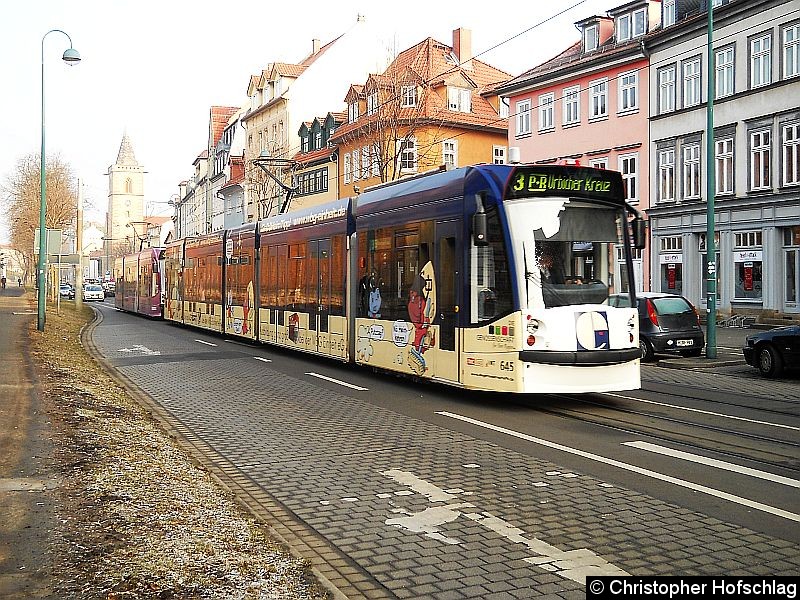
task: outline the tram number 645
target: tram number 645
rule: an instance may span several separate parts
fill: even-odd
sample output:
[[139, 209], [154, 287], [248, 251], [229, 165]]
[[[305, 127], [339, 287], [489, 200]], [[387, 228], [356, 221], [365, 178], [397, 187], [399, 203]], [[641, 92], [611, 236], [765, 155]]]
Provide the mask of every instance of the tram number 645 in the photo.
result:
[[503, 371], [514, 371], [514, 365], [513, 361], [500, 361], [500, 370]]

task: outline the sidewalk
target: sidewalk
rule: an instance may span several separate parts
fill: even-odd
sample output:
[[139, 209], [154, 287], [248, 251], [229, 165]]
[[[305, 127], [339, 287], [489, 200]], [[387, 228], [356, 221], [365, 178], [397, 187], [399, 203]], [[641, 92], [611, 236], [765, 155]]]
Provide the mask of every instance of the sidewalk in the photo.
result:
[[31, 307], [31, 295], [22, 288], [10, 286], [0, 292], [0, 411], [0, 526], [0, 598], [51, 597], [49, 578], [52, 569], [48, 549], [48, 536], [55, 513], [55, 483], [48, 420], [42, 410], [28, 342], [27, 326], [36, 319], [35, 305]]

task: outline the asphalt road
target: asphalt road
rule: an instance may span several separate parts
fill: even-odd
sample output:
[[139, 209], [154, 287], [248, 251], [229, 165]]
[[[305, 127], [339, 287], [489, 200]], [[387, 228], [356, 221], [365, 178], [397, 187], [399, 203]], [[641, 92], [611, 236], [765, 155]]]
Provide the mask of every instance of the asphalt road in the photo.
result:
[[198, 456], [264, 518], [279, 520], [287, 539], [347, 595], [395, 598], [526, 598], [534, 595], [583, 596], [587, 574], [677, 575], [786, 575], [800, 571], [800, 445], [800, 379], [766, 381], [735, 357], [747, 331], [718, 331], [719, 354], [731, 347], [732, 362], [710, 369], [702, 362], [643, 367], [643, 389], [625, 393], [527, 398], [472, 393], [381, 375], [308, 356], [243, 343], [114, 311], [110, 303], [97, 303], [102, 319], [91, 331], [94, 347], [120, 375], [147, 394], [153, 407]]

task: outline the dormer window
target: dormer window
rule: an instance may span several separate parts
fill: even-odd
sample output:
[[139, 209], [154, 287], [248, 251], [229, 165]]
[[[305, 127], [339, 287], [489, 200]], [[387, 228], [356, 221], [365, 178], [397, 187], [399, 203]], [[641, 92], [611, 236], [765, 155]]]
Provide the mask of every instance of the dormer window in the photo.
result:
[[309, 140], [308, 136], [303, 136], [302, 139], [301, 146], [301, 151], [305, 153], [309, 151]]
[[629, 14], [618, 16], [616, 26], [616, 33], [617, 43], [629, 40], [631, 37], [631, 15]]
[[643, 36], [646, 32], [646, 9], [640, 9], [630, 13], [621, 15], [616, 18], [616, 39], [617, 43], [625, 42], [633, 38]]
[[378, 108], [378, 92], [374, 91], [367, 96], [367, 107], [366, 114], [371, 115], [376, 113]]
[[590, 52], [598, 48], [599, 42], [599, 29], [597, 24], [593, 24], [585, 27], [583, 32], [584, 52]]
[[663, 8], [662, 27], [667, 27], [675, 24], [676, 20], [676, 0], [664, 0]]
[[407, 86], [402, 86], [401, 91], [401, 99], [402, 97], [401, 106], [404, 107], [415, 107], [417, 104], [417, 90], [416, 86], [409, 85]]
[[348, 105], [348, 119], [350, 123], [354, 123], [359, 118], [359, 112], [358, 103], [357, 101]]
[[449, 110], [454, 111], [467, 113], [471, 113], [471, 91], [472, 90], [454, 87], [447, 87], [448, 99], [448, 106]]
[[315, 132], [314, 139], [314, 149], [320, 149], [323, 147], [322, 140], [322, 132], [318, 130], [318, 131]]

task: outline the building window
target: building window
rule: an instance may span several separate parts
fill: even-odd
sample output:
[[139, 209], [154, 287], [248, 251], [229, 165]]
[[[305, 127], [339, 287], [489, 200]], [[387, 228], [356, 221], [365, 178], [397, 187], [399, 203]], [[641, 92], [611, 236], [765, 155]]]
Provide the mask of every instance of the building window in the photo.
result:
[[667, 27], [673, 25], [676, 21], [676, 0], [664, 0], [663, 7], [663, 11], [662, 26]]
[[634, 11], [633, 16], [633, 37], [637, 37], [641, 36], [645, 34], [647, 29], [647, 16], [646, 9], [642, 9]]
[[623, 42], [629, 40], [631, 37], [631, 17], [630, 13], [625, 15], [622, 15], [617, 18], [616, 27], [616, 32], [617, 42]]
[[322, 147], [322, 132], [320, 131], [316, 131], [318, 132], [315, 132], [314, 140], [314, 144], [315, 148], [313, 149], [321, 149]]
[[352, 178], [354, 182], [359, 178], [361, 174], [361, 170], [360, 153], [358, 149], [352, 150]]
[[531, 106], [531, 101], [528, 99], [516, 103], [516, 112], [517, 130], [516, 135], [519, 136], [526, 135], [531, 133], [531, 120], [530, 116]]
[[658, 110], [660, 114], [671, 112], [675, 110], [676, 76], [676, 65], [671, 66], [658, 70], [659, 92]]
[[378, 94], [376, 90], [367, 96], [366, 103], [366, 115], [372, 115], [377, 112], [378, 104]]
[[350, 123], [355, 122], [358, 118], [359, 114], [358, 105], [359, 103], [355, 102], [348, 105], [348, 119]]
[[539, 96], [539, 132], [551, 130], [554, 128], [554, 94], [552, 93]]
[[604, 158], [590, 159], [589, 162], [589, 166], [593, 168], [604, 169], [608, 169], [608, 157], [602, 157]]
[[305, 153], [309, 151], [309, 140], [308, 136], [303, 136], [301, 139], [301, 151]]
[[716, 195], [733, 194], [734, 174], [734, 141], [732, 137], [725, 139], [720, 139], [715, 141], [715, 159], [716, 169], [715, 173]]
[[734, 94], [734, 49], [732, 46], [715, 52], [715, 90], [716, 98], [721, 98]]
[[769, 189], [770, 185], [770, 130], [763, 130], [750, 133], [750, 171], [751, 169], [750, 186], [751, 190], [758, 190]]
[[783, 45], [783, 79], [800, 76], [800, 24], [796, 24], [785, 28], [782, 33]]
[[750, 40], [750, 87], [754, 88], [766, 85], [771, 83], [771, 36], [767, 34]]
[[590, 82], [589, 86], [590, 94], [590, 119], [596, 119], [606, 117], [608, 109], [607, 105], [608, 89], [608, 84], [607, 79]]
[[682, 236], [668, 236], [660, 238], [659, 247], [661, 252], [675, 252], [682, 251]]
[[367, 179], [370, 175], [371, 163], [370, 146], [366, 145], [362, 147], [361, 162], [361, 175], [362, 179]]
[[507, 97], [499, 97], [499, 116], [502, 118], [508, 118], [510, 114], [510, 108], [509, 104], [510, 102]]
[[506, 158], [507, 148], [504, 146], [493, 146], [493, 164], [506, 164]]
[[695, 58], [683, 63], [683, 106], [686, 107], [697, 105], [701, 102], [701, 63], [700, 58]]
[[448, 110], [466, 113], [471, 113], [471, 90], [453, 87], [447, 87], [448, 99]]
[[351, 161], [350, 154], [346, 153], [344, 156], [344, 166], [343, 181], [345, 184], [349, 184], [351, 180]]
[[674, 149], [660, 150], [658, 154], [659, 174], [659, 202], [675, 201], [675, 153]]
[[624, 112], [638, 109], [638, 71], [633, 71], [619, 75], [619, 111]]
[[401, 96], [402, 100], [401, 105], [403, 107], [413, 107], [417, 106], [417, 87], [413, 85], [409, 85], [407, 86], [402, 86], [401, 91]]
[[684, 199], [700, 199], [700, 193], [701, 182], [700, 173], [700, 143], [692, 143], [682, 147], [683, 165], [683, 185], [682, 194]]
[[371, 158], [372, 163], [371, 166], [372, 171], [372, 176], [379, 177], [381, 173], [381, 161], [380, 146], [378, 143], [374, 143], [372, 147]]
[[563, 121], [564, 125], [576, 124], [580, 122], [580, 105], [579, 101], [580, 97], [580, 86], [572, 86], [574, 87], [565, 88], [563, 92]]
[[782, 131], [783, 142], [782, 140], [783, 150], [782, 154], [783, 170], [783, 185], [800, 185], [800, 124], [784, 125]]
[[622, 174], [623, 184], [626, 193], [626, 197], [629, 203], [638, 203], [638, 154], [633, 154], [623, 155], [619, 156], [619, 170]]
[[443, 142], [442, 148], [443, 164], [453, 167], [457, 166], [458, 162], [457, 159], [457, 144], [456, 140], [447, 140]]
[[416, 172], [417, 168], [417, 152], [415, 138], [412, 137], [398, 142], [398, 149], [400, 169], [404, 172]]
[[595, 24], [584, 28], [583, 36], [584, 48], [584, 52], [590, 52], [597, 49], [599, 43], [598, 26], [599, 25]]

